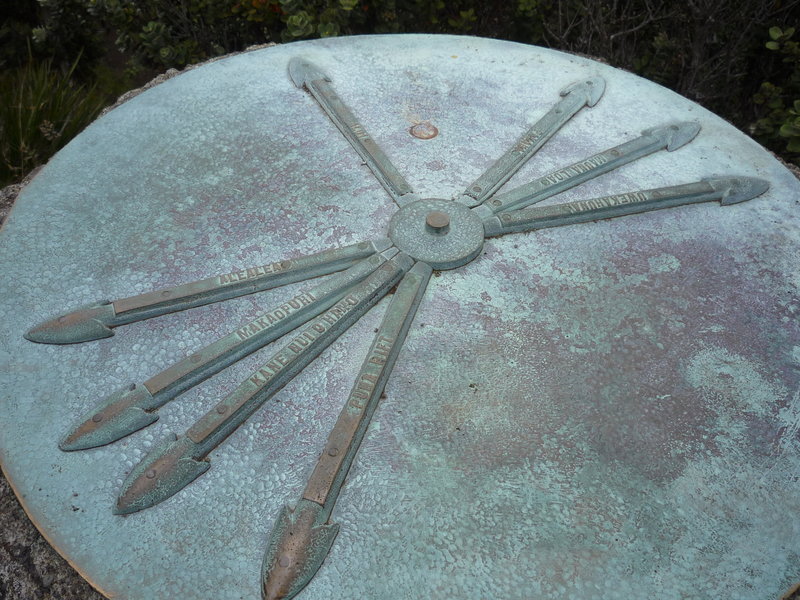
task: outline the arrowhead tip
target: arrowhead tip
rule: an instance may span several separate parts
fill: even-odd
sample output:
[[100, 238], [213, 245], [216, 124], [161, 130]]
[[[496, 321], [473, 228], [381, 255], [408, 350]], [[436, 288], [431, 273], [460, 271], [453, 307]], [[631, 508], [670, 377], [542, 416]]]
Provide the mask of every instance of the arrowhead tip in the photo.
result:
[[587, 107], [592, 107], [597, 104], [604, 92], [605, 88], [605, 80], [599, 76], [595, 76], [569, 85], [560, 92], [561, 96], [565, 96], [574, 93], [578, 93], [585, 97]]
[[307, 88], [307, 84], [315, 80], [321, 80], [329, 81], [331, 80], [314, 65], [305, 59], [299, 57], [295, 57], [289, 60], [288, 69], [289, 75], [294, 84], [300, 88]]
[[705, 179], [715, 190], [723, 193], [722, 197], [720, 201], [721, 205], [729, 205], [747, 201], [763, 194], [769, 189], [770, 185], [768, 181], [759, 178], [742, 176], [735, 176], [731, 177], [711, 178]]
[[643, 130], [642, 135], [655, 137], [662, 141], [666, 150], [671, 152], [682, 147], [692, 141], [698, 134], [701, 128], [700, 124], [693, 122], [688, 121], [684, 122], [676, 122], [660, 127]]

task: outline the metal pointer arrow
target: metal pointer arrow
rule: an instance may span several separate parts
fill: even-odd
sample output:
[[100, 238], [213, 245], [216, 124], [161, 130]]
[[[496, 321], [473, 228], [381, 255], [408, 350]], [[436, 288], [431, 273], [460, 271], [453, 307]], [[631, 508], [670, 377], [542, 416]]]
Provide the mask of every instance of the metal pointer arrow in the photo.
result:
[[769, 183], [762, 179], [750, 177], [705, 178], [699, 182], [632, 192], [544, 207], [532, 207], [516, 211], [501, 213], [484, 221], [485, 237], [494, 237], [513, 232], [528, 231], [605, 219], [701, 202], [718, 201], [724, 206], [749, 200], [762, 194], [769, 189]]
[[[504, 212], [525, 207], [543, 200], [579, 185], [597, 176], [605, 174], [641, 158], [663, 149], [671, 152], [680, 148], [692, 141], [701, 130], [699, 124], [692, 122], [679, 122], [643, 131], [640, 137], [601, 152], [506, 192], [494, 195], [481, 205], [487, 207], [493, 213]], [[476, 212], [481, 207], [475, 207]]]
[[329, 309], [345, 295], [353, 286], [367, 277], [398, 251], [391, 249], [384, 252], [387, 256], [378, 254], [357, 263], [345, 271], [337, 274], [310, 290], [304, 291], [220, 339], [194, 353], [140, 384], [133, 384], [114, 393], [107, 400], [84, 416], [61, 441], [60, 448], [65, 451], [81, 450], [108, 444], [149, 425], [158, 419], [157, 409], [173, 399], [234, 363]]
[[568, 121], [584, 107], [592, 107], [600, 100], [605, 88], [605, 81], [600, 77], [594, 77], [572, 84], [561, 90], [562, 99], [557, 103], [536, 123], [501, 157], [465, 190], [459, 201], [471, 207], [480, 204], [493, 195], [503, 185]]
[[80, 343], [114, 336], [113, 328], [151, 318], [262, 291], [346, 269], [354, 263], [389, 248], [392, 242], [384, 239], [371, 242], [363, 242], [292, 259], [275, 262], [161, 290], [113, 301], [106, 301], [88, 305], [39, 324], [25, 334], [26, 339], [37, 343], [58, 344]]
[[132, 513], [154, 505], [175, 494], [209, 468], [208, 454], [220, 444], [266, 402], [383, 297], [413, 265], [414, 261], [405, 254], [400, 253], [374, 272], [329, 310], [317, 317], [258, 370], [191, 427], [184, 436], [167, 441], [156, 447], [133, 469], [123, 484], [114, 512], [118, 514]]
[[290, 77], [297, 87], [305, 89], [314, 97], [336, 126], [362, 158], [382, 185], [398, 205], [402, 206], [416, 199], [409, 184], [347, 106], [337, 94], [330, 83], [331, 79], [310, 62], [300, 58], [291, 58], [288, 68]]
[[329, 519], [340, 490], [357, 452], [407, 334], [432, 272], [431, 267], [424, 263], [417, 263], [400, 282], [351, 391], [304, 491], [303, 496], [294, 508], [284, 507], [281, 511], [271, 533], [262, 568], [262, 596], [265, 600], [290, 599], [300, 592], [315, 574], [324, 560], [338, 532], [338, 524], [331, 523]]

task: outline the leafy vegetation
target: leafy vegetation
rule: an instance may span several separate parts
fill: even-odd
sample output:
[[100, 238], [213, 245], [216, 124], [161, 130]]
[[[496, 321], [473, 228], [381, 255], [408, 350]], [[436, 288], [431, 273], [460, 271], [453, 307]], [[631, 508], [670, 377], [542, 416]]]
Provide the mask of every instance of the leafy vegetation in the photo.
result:
[[[0, 30], [0, 67], [4, 68], [3, 93], [18, 97], [48, 70], [50, 81], [64, 98], [46, 110], [66, 110], [60, 117], [49, 111], [46, 121], [56, 124], [58, 145], [42, 133], [35, 114], [26, 119], [28, 133], [14, 156], [31, 156], [29, 160], [14, 159], [13, 175], [22, 176], [32, 161], [43, 160], [77, 128], [78, 114], [87, 114], [99, 94], [109, 101], [127, 85], [131, 87], [168, 68], [177, 68], [256, 44], [352, 34], [416, 32], [470, 34], [542, 45], [596, 57], [670, 87], [728, 119], [789, 160], [800, 161], [800, 48], [792, 25], [800, 20], [800, 0], [741, 0], [735, 4], [713, 0], [688, 0], [680, 5], [664, 0], [431, 0], [15, 0]], [[4, 157], [14, 154], [6, 148], [15, 138], [3, 130]], [[68, 75], [69, 83], [56, 75]]]
[[106, 103], [104, 96], [93, 87], [88, 88], [73, 81], [77, 60], [65, 74], [54, 68], [50, 59], [37, 63], [31, 62], [13, 70], [3, 72], [0, 76], [0, 185], [5, 185], [21, 179], [32, 169], [43, 163], [96, 118]]
[[773, 27], [769, 31], [770, 40], [766, 42], [765, 47], [779, 56], [781, 68], [777, 74], [778, 85], [765, 80], [752, 98], [760, 115], [751, 128], [752, 135], [782, 152], [786, 158], [800, 165], [800, 97], [800, 43], [792, 39], [796, 30], [792, 27], [784, 29]]

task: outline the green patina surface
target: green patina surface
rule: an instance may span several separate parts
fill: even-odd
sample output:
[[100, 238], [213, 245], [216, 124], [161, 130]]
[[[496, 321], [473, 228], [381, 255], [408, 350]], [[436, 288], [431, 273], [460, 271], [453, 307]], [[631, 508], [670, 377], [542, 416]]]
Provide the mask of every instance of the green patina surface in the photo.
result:
[[[608, 84], [601, 102], [575, 116], [508, 184], [522, 184], [670, 121], [697, 121], [702, 127], [695, 141], [674, 152], [654, 154], [551, 201], [584, 199], [732, 174], [767, 179], [771, 190], [757, 200], [724, 208], [711, 203], [488, 240], [475, 261], [433, 277], [332, 517], [341, 528], [330, 554], [300, 598], [658, 598], [777, 597], [800, 579], [800, 374], [798, 182], [762, 149], [712, 114], [656, 85], [591, 61], [530, 47], [474, 38], [386, 36], [316, 41], [271, 48], [207, 65], [159, 85], [100, 119], [59, 154], [26, 189], [1, 232], [0, 269], [9, 285], [0, 290], [0, 459], [24, 504], [51, 541], [99, 587], [115, 597], [257, 598], [262, 558], [281, 507], [297, 500], [359, 370], [387, 302], [383, 301], [211, 454], [214, 467], [172, 499], [126, 518], [111, 513], [123, 479], [154, 445], [200, 418], [275, 350], [255, 354], [166, 406], [154, 426], [109, 446], [65, 455], [56, 445], [74, 420], [116, 389], [148, 377], [297, 293], [296, 285], [127, 326], [111, 338], [70, 347], [36, 346], [21, 337], [33, 325], [72, 306], [123, 297], [383, 236], [396, 207], [313, 100], [286, 76], [289, 59], [302, 54], [333, 76], [337, 91], [415, 190], [424, 197], [449, 198], [473, 181], [552, 105], [555, 92], [574, 81], [600, 74]], [[408, 133], [419, 122], [435, 125], [438, 136], [422, 140]]]

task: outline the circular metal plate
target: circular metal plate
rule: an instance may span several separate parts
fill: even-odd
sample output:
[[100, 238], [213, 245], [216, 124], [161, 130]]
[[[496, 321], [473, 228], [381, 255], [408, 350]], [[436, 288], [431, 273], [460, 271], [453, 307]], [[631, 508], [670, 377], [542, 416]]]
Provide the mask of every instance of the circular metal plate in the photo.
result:
[[[756, 200], [728, 207], [705, 204], [488, 240], [475, 261], [434, 277], [333, 515], [342, 530], [320, 571], [300, 596], [305, 600], [335, 598], [775, 598], [800, 578], [800, 374], [798, 181], [759, 146], [714, 115], [659, 86], [591, 61], [533, 47], [473, 38], [390, 36], [332, 39], [274, 47], [205, 65], [153, 88], [98, 120], [54, 158], [21, 196], [3, 229], [0, 254], [0, 376], [3, 404], [0, 449], [3, 467], [33, 520], [56, 548], [102, 591], [115, 598], [256, 598], [266, 540], [282, 505], [296, 502], [371, 342], [384, 303], [357, 324], [211, 455], [211, 469], [173, 498], [125, 518], [111, 512], [125, 474], [169, 432], [181, 433], [269, 356], [268, 347], [161, 408], [159, 422], [110, 446], [66, 454], [56, 444], [76, 419], [114, 390], [146, 378], [295, 293], [281, 289], [126, 326], [109, 339], [67, 347], [30, 344], [21, 335], [34, 324], [78, 305], [129, 295], [384, 235], [396, 207], [310, 96], [294, 86], [285, 71], [290, 57], [305, 56], [330, 75], [340, 95], [421, 196], [449, 198], [461, 192], [557, 100], [559, 89], [591, 75], [606, 78], [606, 94], [595, 107], [581, 111], [508, 184], [520, 184], [673, 120], [693, 120], [703, 125], [698, 138], [680, 150], [655, 154], [564, 195], [574, 200], [731, 174], [765, 178], [772, 189]], [[417, 124], [438, 136], [413, 136]]]

